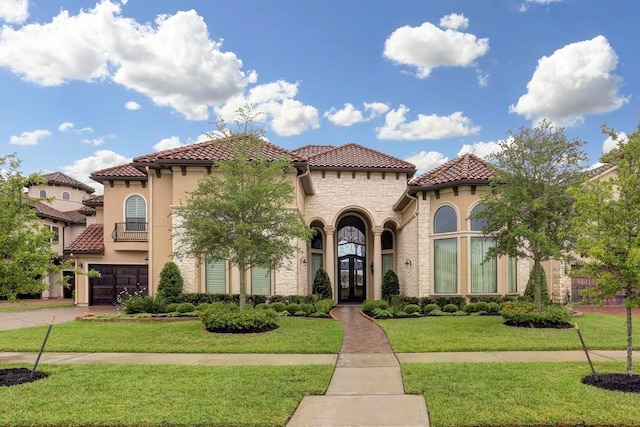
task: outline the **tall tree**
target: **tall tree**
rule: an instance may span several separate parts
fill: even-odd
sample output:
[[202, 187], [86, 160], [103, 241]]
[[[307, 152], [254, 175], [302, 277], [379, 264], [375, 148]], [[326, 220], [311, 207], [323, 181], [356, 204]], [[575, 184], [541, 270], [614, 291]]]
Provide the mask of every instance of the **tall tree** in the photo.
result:
[[[67, 265], [58, 263], [58, 254], [51, 249], [51, 241], [53, 234], [49, 228], [38, 220], [33, 207], [36, 202], [44, 199], [26, 197], [25, 188], [29, 185], [45, 184], [46, 180], [38, 174], [24, 175], [19, 171], [21, 163], [14, 153], [0, 157], [0, 259], [4, 260], [0, 264], [0, 296], [14, 301], [18, 294], [32, 294], [41, 292], [47, 289], [49, 285], [44, 279], [51, 275], [58, 273]], [[66, 283], [61, 279], [60, 284]]]
[[252, 267], [278, 268], [296, 252], [296, 239], [309, 240], [313, 231], [305, 224], [299, 211], [290, 207], [295, 197], [295, 189], [290, 178], [285, 174], [293, 169], [291, 159], [283, 155], [268, 155], [267, 143], [262, 138], [264, 131], [253, 125], [255, 117], [248, 106], [238, 111], [240, 119], [236, 122], [237, 130], [230, 130], [222, 122], [218, 123], [217, 139], [212, 142], [228, 151], [228, 158], [214, 163], [214, 171], [200, 180], [196, 189], [187, 196], [185, 203], [175, 208], [174, 212], [180, 219], [176, 232], [178, 243], [176, 254], [180, 256], [192, 256], [201, 261], [216, 261], [227, 260], [240, 270], [240, 309], [244, 310], [246, 303], [246, 274]]
[[537, 311], [541, 310], [541, 287], [546, 285], [541, 281], [542, 262], [552, 259], [569, 259], [575, 242], [570, 222], [574, 211], [574, 201], [567, 189], [583, 179], [581, 165], [586, 159], [586, 154], [582, 151], [583, 141], [566, 137], [562, 128], [554, 127], [549, 121], [542, 121], [538, 126], [530, 128], [521, 127], [517, 132], [509, 131], [509, 138], [499, 143], [499, 149], [490, 158], [497, 170], [490, 183], [490, 189], [481, 198], [484, 208], [473, 212], [472, 217], [484, 222], [483, 233], [496, 239], [496, 245], [489, 250], [488, 257], [504, 254], [519, 258], [527, 258], [533, 261], [534, 300]]
[[[577, 200], [576, 204], [578, 215], [574, 217], [573, 222], [578, 236], [577, 249], [585, 258], [579, 272], [595, 279], [596, 285], [586, 291], [589, 296], [600, 301], [623, 293], [626, 311], [627, 347], [627, 374], [632, 375], [632, 308], [640, 304], [640, 127], [628, 137], [628, 141], [624, 144], [619, 143], [616, 156], [617, 174], [613, 178], [605, 180], [593, 180], [573, 190]], [[611, 131], [605, 127], [606, 133]]]

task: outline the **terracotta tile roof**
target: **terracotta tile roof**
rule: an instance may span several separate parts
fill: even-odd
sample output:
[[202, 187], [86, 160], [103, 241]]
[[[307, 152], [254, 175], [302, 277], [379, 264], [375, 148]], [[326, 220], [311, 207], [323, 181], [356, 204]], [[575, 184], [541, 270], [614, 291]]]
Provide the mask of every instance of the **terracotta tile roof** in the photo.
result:
[[97, 195], [92, 197], [91, 197], [84, 200], [83, 203], [85, 206], [89, 206], [93, 207], [98, 206], [103, 206], [104, 204], [104, 195]]
[[103, 224], [91, 224], [72, 242], [64, 249], [64, 253], [80, 253], [103, 254], [104, 252]]
[[595, 168], [587, 170], [587, 174], [589, 178], [593, 178], [607, 171], [616, 167], [617, 165], [614, 163], [605, 163]]
[[293, 150], [291, 152], [301, 157], [306, 158], [330, 150], [336, 147], [333, 145], [306, 145]]
[[330, 149], [311, 156], [307, 159], [309, 164], [310, 168], [325, 168], [329, 169], [334, 168], [341, 169], [345, 168], [366, 169], [384, 169], [405, 170], [411, 172], [415, 172], [416, 167], [411, 163], [405, 161], [361, 145], [354, 143], [348, 143], [331, 149]]
[[107, 180], [117, 178], [122, 179], [147, 180], [147, 175], [141, 171], [130, 164], [126, 164], [96, 171], [91, 173], [90, 178], [94, 180], [99, 182]]
[[95, 192], [94, 188], [60, 172], [56, 172], [43, 175], [42, 176], [46, 179], [48, 184], [57, 184], [63, 186], [80, 189], [85, 191], [91, 194]]
[[[176, 163], [211, 163], [216, 160], [225, 160], [231, 158], [231, 152], [228, 145], [233, 142], [228, 138], [212, 140], [171, 149], [137, 157], [133, 159], [133, 164], [163, 163], [167, 164]], [[263, 152], [269, 160], [283, 155], [289, 157], [293, 161], [304, 161], [304, 158], [276, 145], [267, 142], [264, 147]]]
[[472, 154], [469, 153], [453, 159], [414, 179], [409, 182], [409, 186], [439, 187], [464, 181], [484, 181], [488, 182], [494, 175], [494, 170], [487, 162]]
[[86, 223], [86, 217], [77, 211], [68, 211], [66, 212], [60, 211], [43, 202], [35, 202], [34, 207], [37, 216], [41, 218], [46, 218], [58, 221], [77, 224], [82, 224]]
[[85, 216], [91, 216], [95, 215], [96, 211], [93, 207], [85, 206], [83, 206], [77, 210], [77, 212]]

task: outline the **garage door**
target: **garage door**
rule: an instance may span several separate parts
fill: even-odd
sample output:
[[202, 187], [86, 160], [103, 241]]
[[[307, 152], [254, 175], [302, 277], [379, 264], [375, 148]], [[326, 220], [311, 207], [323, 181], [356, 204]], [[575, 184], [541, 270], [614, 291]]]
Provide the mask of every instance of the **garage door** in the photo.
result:
[[117, 295], [125, 290], [130, 292], [141, 291], [146, 295], [148, 288], [148, 265], [110, 265], [92, 264], [88, 267], [101, 273], [101, 278], [90, 278], [90, 305], [115, 305]]

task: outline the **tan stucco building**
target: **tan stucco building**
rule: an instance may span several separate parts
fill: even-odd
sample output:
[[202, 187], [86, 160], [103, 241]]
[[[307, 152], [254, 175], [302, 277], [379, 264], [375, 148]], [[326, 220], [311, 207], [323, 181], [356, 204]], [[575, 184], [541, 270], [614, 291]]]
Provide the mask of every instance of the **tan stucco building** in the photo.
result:
[[[493, 242], [480, 234], [481, 225], [468, 219], [471, 212], [479, 207], [479, 197], [486, 189], [493, 172], [483, 160], [471, 154], [458, 157], [416, 178], [413, 164], [354, 143], [337, 146], [311, 145], [288, 151], [268, 142], [264, 151], [268, 156], [287, 155], [293, 166], [289, 175], [296, 192], [292, 207], [300, 211], [306, 223], [317, 231], [311, 242], [298, 242], [298, 253], [278, 270], [253, 269], [247, 276], [247, 292], [274, 295], [310, 294], [313, 275], [322, 266], [329, 274], [337, 302], [359, 301], [381, 297], [382, 277], [389, 268], [399, 276], [401, 294], [413, 296], [444, 295], [515, 295], [523, 292], [529, 272], [529, 263], [503, 257], [483, 263], [485, 253]], [[199, 264], [193, 259], [173, 259], [175, 243], [171, 229], [179, 219], [172, 215], [172, 209], [183, 202], [204, 174], [217, 173], [212, 163], [229, 155], [224, 141], [209, 141], [136, 157], [131, 163], [94, 172], [90, 178], [104, 184], [104, 195], [87, 198], [83, 204], [95, 210], [95, 219], [64, 251], [73, 257], [79, 270], [96, 269], [102, 274], [99, 279], [77, 274], [75, 299], [78, 305], [111, 304], [123, 289], [137, 289], [156, 294], [160, 270], [167, 261], [175, 261], [181, 269], [187, 292], [239, 293], [239, 271], [226, 262]]]

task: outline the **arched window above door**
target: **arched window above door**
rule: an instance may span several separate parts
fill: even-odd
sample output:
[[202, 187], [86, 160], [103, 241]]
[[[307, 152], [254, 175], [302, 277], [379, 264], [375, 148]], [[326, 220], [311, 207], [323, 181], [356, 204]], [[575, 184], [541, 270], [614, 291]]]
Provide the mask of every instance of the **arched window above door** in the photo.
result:
[[352, 255], [365, 256], [366, 252], [366, 239], [364, 222], [359, 218], [355, 216], [349, 216], [340, 220], [338, 224], [337, 240], [338, 242], [338, 256]]
[[457, 215], [455, 210], [450, 206], [446, 205], [439, 208], [436, 212], [434, 216], [434, 233], [442, 233], [453, 232], [457, 231]]
[[128, 197], [125, 203], [125, 213], [126, 231], [146, 231], [146, 203], [143, 197], [137, 195], [133, 195]]

